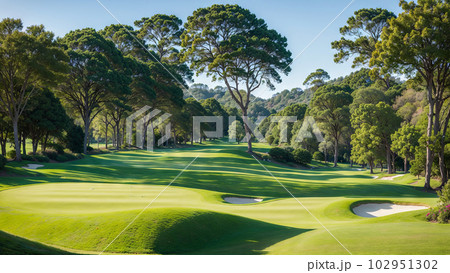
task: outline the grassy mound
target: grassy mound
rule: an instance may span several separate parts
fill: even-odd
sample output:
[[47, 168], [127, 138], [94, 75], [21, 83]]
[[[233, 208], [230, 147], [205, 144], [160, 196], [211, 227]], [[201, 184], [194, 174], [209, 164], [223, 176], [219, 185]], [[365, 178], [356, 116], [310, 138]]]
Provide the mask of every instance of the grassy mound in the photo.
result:
[[[302, 233], [301, 229], [290, 228], [254, 220], [248, 218], [205, 210], [178, 208], [154, 208], [146, 211], [124, 232], [108, 248], [105, 252], [124, 253], [169, 254], [191, 253], [207, 247], [220, 253], [220, 249], [229, 244], [238, 245], [237, 253], [243, 254], [257, 252], [267, 247], [267, 240], [275, 242]], [[100, 252], [118, 235], [140, 211], [128, 211], [126, 212], [105, 213], [99, 214], [67, 217], [55, 215], [44, 215], [38, 216], [10, 214], [0, 224], [4, 230], [13, 230], [22, 236], [51, 244], [68, 248]], [[28, 225], [21, 225], [26, 218]], [[275, 237], [270, 240], [270, 236]]]
[[0, 231], [0, 254], [3, 255], [44, 255], [67, 254], [71, 254], [56, 248], [51, 247], [35, 242], [28, 240]]

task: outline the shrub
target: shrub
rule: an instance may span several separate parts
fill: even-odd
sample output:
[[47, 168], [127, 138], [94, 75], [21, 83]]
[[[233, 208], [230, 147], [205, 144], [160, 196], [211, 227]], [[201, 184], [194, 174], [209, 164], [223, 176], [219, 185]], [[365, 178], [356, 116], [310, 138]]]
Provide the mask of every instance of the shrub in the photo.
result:
[[314, 151], [313, 157], [315, 160], [320, 161], [324, 161], [325, 159], [324, 154], [322, 152], [318, 151], [316, 151], [315, 153]]
[[89, 146], [87, 146], [87, 152], [91, 152], [95, 149], [93, 147]]
[[7, 157], [11, 159], [15, 159], [16, 157], [16, 152], [14, 149], [7, 152]]
[[0, 155], [0, 169], [3, 169], [7, 162], [6, 158], [2, 155]]
[[430, 208], [426, 216], [427, 220], [430, 221], [436, 221], [440, 223], [448, 223], [450, 220], [450, 183], [447, 183], [442, 189], [442, 190], [438, 192], [439, 197], [439, 201], [437, 206], [433, 208]]
[[275, 138], [274, 137], [273, 135], [270, 135], [266, 137], [266, 139], [269, 145], [273, 145], [271, 144], [273, 143]]
[[51, 150], [45, 150], [47, 151], [43, 152], [43, 156], [44, 155], [50, 159], [52, 160], [56, 160], [57, 162], [57, 158], [59, 154], [57, 151]]
[[22, 156], [22, 160], [30, 161], [34, 161], [34, 159], [32, 155], [27, 155], [23, 154]]
[[34, 159], [39, 162], [49, 162], [49, 158], [47, 156], [43, 155], [40, 155], [38, 154], [34, 156]]
[[58, 154], [55, 160], [59, 162], [64, 162], [69, 161], [68, 157], [65, 155]]
[[302, 165], [306, 165], [310, 163], [311, 163], [312, 157], [311, 153], [307, 150], [301, 148], [297, 148], [299, 149], [294, 150], [293, 155], [295, 162]]
[[62, 145], [55, 143], [51, 143], [47, 145], [49, 146], [47, 147], [51, 148], [57, 152], [58, 154], [63, 155], [64, 153], [64, 147]]
[[276, 147], [269, 150], [269, 154], [274, 160], [282, 162], [287, 162], [292, 161], [292, 154], [288, 151], [284, 149]]
[[73, 125], [67, 132], [67, 134], [65, 138], [65, 146], [73, 152], [76, 153], [81, 153], [83, 152], [84, 134], [83, 130], [80, 126], [76, 125]]

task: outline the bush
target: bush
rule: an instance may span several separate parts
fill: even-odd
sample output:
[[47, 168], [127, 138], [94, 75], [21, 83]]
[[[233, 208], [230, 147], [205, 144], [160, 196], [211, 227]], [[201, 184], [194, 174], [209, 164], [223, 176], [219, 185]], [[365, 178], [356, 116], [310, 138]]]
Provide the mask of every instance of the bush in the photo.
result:
[[34, 156], [34, 159], [39, 162], [49, 162], [49, 158], [47, 156], [43, 155], [40, 155], [38, 154]]
[[64, 162], [69, 161], [68, 157], [66, 155], [62, 155], [58, 154], [55, 160], [59, 162]]
[[274, 148], [272, 148], [269, 150], [269, 154], [274, 160], [282, 162], [287, 162], [292, 161], [292, 154], [288, 151], [284, 149], [276, 147]]
[[51, 148], [57, 152], [58, 154], [63, 155], [64, 153], [64, 147], [62, 145], [55, 143], [51, 143], [47, 145], [50, 149]]
[[57, 151], [49, 150], [45, 150], [47, 151], [43, 152], [43, 156], [44, 155], [50, 159], [52, 160], [56, 160], [57, 162], [57, 158], [59, 154]]
[[16, 157], [16, 152], [14, 149], [7, 152], [7, 157], [11, 159], [15, 159]]
[[324, 154], [322, 152], [318, 151], [316, 151], [315, 153], [314, 151], [313, 157], [315, 160], [320, 161], [324, 161], [325, 159]]
[[95, 149], [93, 147], [89, 146], [87, 146], [87, 152], [91, 152]]
[[22, 156], [22, 160], [30, 161], [34, 161], [34, 159], [32, 155], [27, 155], [23, 154]]
[[448, 223], [450, 220], [450, 183], [447, 183], [438, 194], [440, 199], [437, 206], [433, 208], [430, 208], [428, 213], [427, 213], [426, 217], [428, 221], [436, 221], [440, 223]]
[[294, 150], [293, 155], [295, 162], [302, 165], [306, 165], [310, 163], [311, 163], [312, 157], [311, 153], [307, 150], [301, 148], [297, 148], [299, 149]]
[[7, 162], [6, 158], [2, 155], [0, 155], [0, 169], [3, 169]]
[[65, 140], [65, 146], [73, 152], [76, 153], [81, 153], [83, 152], [84, 134], [83, 129], [79, 126], [77, 125], [73, 125], [67, 132], [67, 134]]

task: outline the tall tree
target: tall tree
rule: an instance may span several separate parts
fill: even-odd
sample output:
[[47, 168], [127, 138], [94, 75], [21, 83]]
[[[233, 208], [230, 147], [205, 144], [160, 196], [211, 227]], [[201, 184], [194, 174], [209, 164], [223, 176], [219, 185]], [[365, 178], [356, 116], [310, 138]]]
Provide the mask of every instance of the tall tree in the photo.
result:
[[374, 163], [381, 158], [382, 153], [380, 150], [380, 146], [382, 145], [381, 140], [377, 132], [378, 128], [367, 123], [362, 123], [355, 131], [351, 137], [351, 143], [352, 147], [351, 154], [351, 159], [357, 163], [362, 164], [368, 164], [370, 168], [370, 173], [373, 175]]
[[[195, 11], [185, 24], [185, 30], [181, 37], [184, 50], [184, 57], [191, 62], [191, 68], [196, 69], [198, 73], [204, 73], [208, 76], [212, 76], [213, 80], [223, 80], [228, 91], [241, 110], [244, 116], [248, 115], [251, 94], [263, 84], [273, 89], [273, 81], [281, 82], [281, 73], [287, 74], [290, 70], [291, 52], [287, 50], [287, 39], [274, 30], [268, 28], [264, 20], [258, 18], [248, 10], [236, 5], [214, 5], [207, 8], [201, 8]], [[251, 136], [252, 131], [246, 122], [244, 126], [247, 135], [248, 147], [248, 152], [252, 152]], [[245, 95], [240, 94], [241, 89], [245, 90]]]
[[390, 19], [388, 27], [384, 28], [381, 36], [381, 40], [377, 45], [372, 57], [371, 64], [383, 63], [385, 72], [388, 69], [407, 74], [418, 73], [426, 85], [428, 104], [428, 121], [426, 147], [425, 188], [430, 189], [432, 165], [435, 155], [432, 146], [441, 146], [438, 153], [440, 164], [442, 185], [448, 182], [447, 171], [445, 164], [444, 151], [445, 147], [444, 143], [450, 117], [450, 108], [445, 109], [444, 104], [450, 97], [450, 2], [446, 0], [419, 0], [415, 3], [403, 1], [399, 1], [403, 11], [397, 18]]
[[323, 86], [326, 82], [326, 81], [330, 79], [329, 73], [322, 69], [317, 69], [316, 71], [311, 73], [308, 75], [303, 83], [305, 85], [311, 85], [317, 87]]
[[392, 150], [404, 159], [404, 172], [407, 173], [408, 161], [414, 160], [415, 151], [417, 146], [419, 146], [419, 141], [421, 134], [419, 130], [410, 124], [405, 124], [395, 132], [392, 136]]
[[[339, 50], [334, 56], [334, 62], [339, 63], [348, 60], [350, 56], [355, 56], [352, 67], [355, 67], [368, 64], [375, 49], [375, 45], [380, 39], [383, 28], [389, 26], [389, 20], [396, 17], [394, 13], [385, 9], [377, 8], [365, 8], [355, 11], [354, 16], [347, 19], [347, 25], [340, 28], [340, 32], [343, 37], [339, 40], [331, 43], [333, 49]], [[386, 70], [384, 76], [379, 78], [384, 81], [386, 88], [390, 88], [390, 77]]]
[[45, 89], [33, 96], [27, 106], [23, 114], [23, 130], [32, 141], [32, 151], [34, 155], [36, 153], [39, 142], [41, 142], [42, 150], [45, 150], [48, 140], [50, 136], [58, 137], [62, 140], [62, 132], [70, 126], [71, 121], [60, 101], [50, 90]]
[[42, 87], [51, 86], [62, 80], [67, 69], [67, 57], [64, 53], [58, 46], [54, 38], [54, 34], [45, 30], [43, 25], [29, 27], [23, 32], [22, 20], [18, 19], [6, 18], [0, 22], [0, 111], [4, 112], [9, 118], [12, 123], [16, 153], [16, 160], [21, 161], [21, 152], [19, 134], [19, 119], [25, 108], [30, 97]]
[[378, 104], [361, 104], [352, 114], [351, 119], [352, 127], [356, 130], [363, 127], [365, 131], [369, 131], [378, 138], [385, 152], [386, 160], [389, 174], [393, 173], [393, 160], [392, 162], [393, 155], [391, 147], [392, 142], [391, 135], [400, 127], [401, 119], [390, 106], [383, 102], [379, 102]]
[[90, 125], [92, 121], [97, 115], [101, 111], [100, 104], [109, 100], [109, 94], [119, 94], [128, 91], [131, 78], [124, 65], [124, 58], [120, 51], [115, 47], [114, 43], [104, 38], [93, 29], [87, 28], [70, 32], [60, 41], [66, 46], [68, 50], [70, 70], [69, 75], [66, 81], [60, 85], [60, 90], [59, 94], [70, 104], [83, 120], [85, 133], [84, 140], [84, 153], [87, 152], [88, 141]]
[[350, 115], [349, 106], [352, 101], [352, 97], [350, 93], [350, 88], [346, 86], [325, 85], [327, 86], [320, 87], [315, 93], [310, 105], [310, 112], [319, 124], [319, 127], [334, 141], [334, 167], [337, 167], [339, 141], [342, 135], [350, 126]]

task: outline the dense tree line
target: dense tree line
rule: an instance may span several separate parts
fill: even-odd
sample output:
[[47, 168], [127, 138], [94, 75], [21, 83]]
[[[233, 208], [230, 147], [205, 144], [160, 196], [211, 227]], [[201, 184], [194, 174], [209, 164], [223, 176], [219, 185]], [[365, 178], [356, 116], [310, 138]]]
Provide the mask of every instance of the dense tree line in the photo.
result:
[[[88, 153], [94, 143], [104, 143], [105, 149], [111, 143], [115, 149], [122, 149], [128, 141], [125, 131], [125, 117], [147, 105], [172, 115], [165, 122], [155, 127], [154, 119], [144, 119], [144, 131], [150, 128], [158, 138], [166, 133], [166, 123], [171, 122], [170, 138], [161, 143], [146, 143], [150, 145], [173, 145], [193, 143], [192, 116], [223, 116], [223, 134], [237, 141], [246, 140], [249, 153], [258, 128], [268, 143], [296, 151], [293, 161], [304, 162], [311, 160], [306, 153], [313, 154], [315, 159], [331, 161], [335, 167], [340, 162], [363, 164], [372, 170], [378, 166], [390, 173], [401, 170], [425, 176], [426, 187], [431, 189], [431, 178], [441, 179], [441, 187], [447, 182], [450, 151], [448, 125], [450, 117], [450, 27], [449, 23], [450, 5], [446, 0], [421, 0], [409, 3], [402, 0], [400, 4], [404, 11], [397, 15], [385, 9], [362, 9], [355, 12], [340, 30], [341, 38], [330, 45], [337, 51], [334, 61], [339, 63], [351, 60], [357, 70], [346, 76], [334, 79], [322, 68], [313, 71], [303, 82], [305, 89], [295, 88], [279, 92], [269, 99], [258, 98], [253, 93], [263, 85], [273, 88], [290, 69], [291, 53], [287, 48], [287, 39], [248, 10], [236, 5], [216, 5], [196, 10], [185, 22], [173, 15], [158, 14], [136, 20], [133, 26], [113, 24], [98, 31], [92, 28], [76, 29], [57, 39], [41, 25], [24, 28], [20, 19], [5, 18], [0, 23], [0, 143], [2, 155], [6, 155], [7, 145], [14, 145], [16, 161], [27, 155], [27, 139], [32, 145], [31, 154], [53, 149], [62, 146], [76, 152]], [[325, 138], [320, 143], [313, 139], [295, 137], [300, 133], [313, 133], [315, 128], [303, 128], [304, 121], [312, 116]], [[203, 73], [223, 84], [212, 88], [204, 84], [189, 85], [194, 74]], [[284, 116], [297, 117], [295, 122], [282, 123]], [[201, 124], [204, 130], [213, 130], [214, 124]], [[268, 117], [254, 127], [249, 124], [260, 122], [258, 116]], [[277, 150], [277, 157], [285, 152]]]

